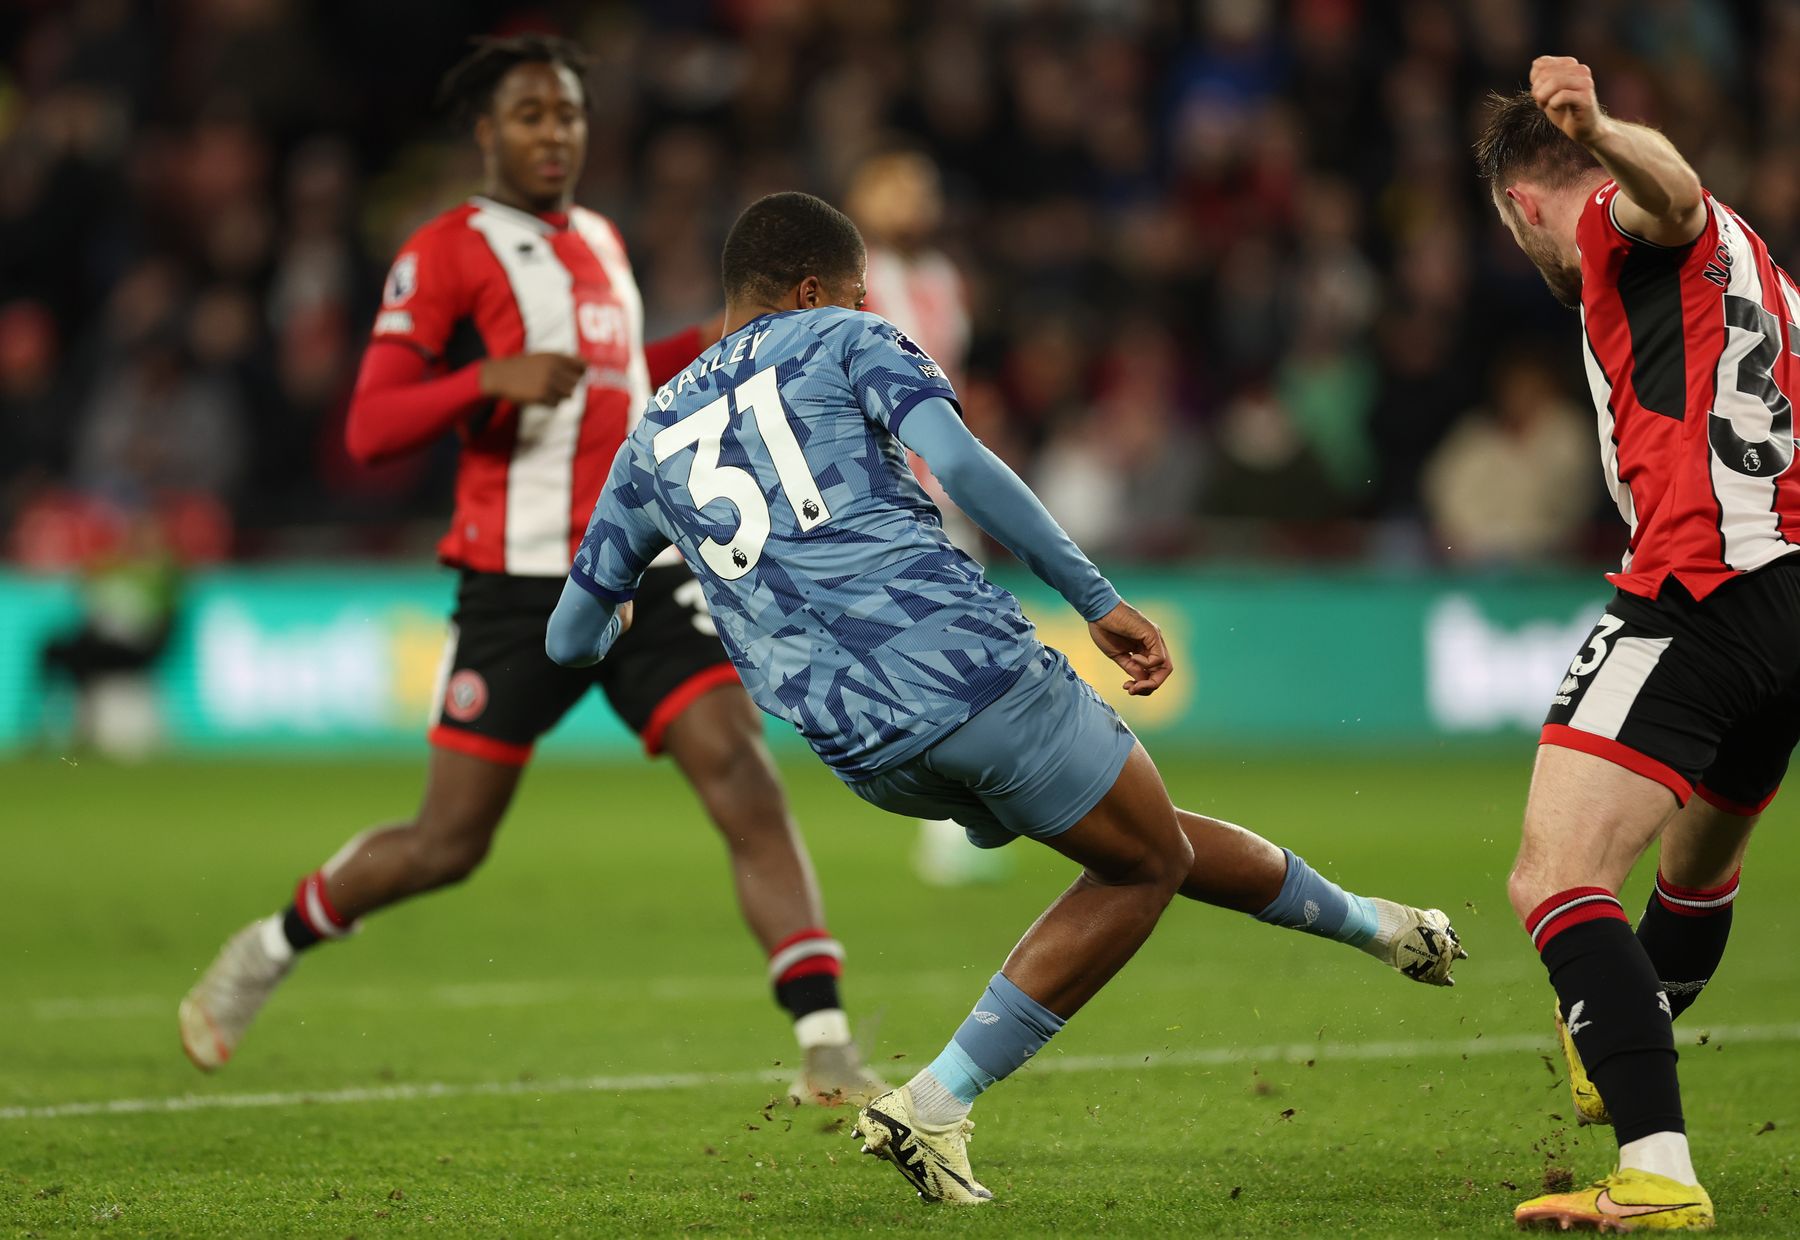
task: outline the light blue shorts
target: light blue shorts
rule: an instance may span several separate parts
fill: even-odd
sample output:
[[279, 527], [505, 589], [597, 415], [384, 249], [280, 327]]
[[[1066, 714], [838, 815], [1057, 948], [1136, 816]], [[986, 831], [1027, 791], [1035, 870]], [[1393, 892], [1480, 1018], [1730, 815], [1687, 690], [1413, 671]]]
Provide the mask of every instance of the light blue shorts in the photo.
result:
[[1090, 811], [1112, 787], [1137, 741], [1125, 722], [1075, 672], [1061, 653], [1043, 646], [1010, 690], [931, 748], [889, 770], [849, 787], [862, 799], [897, 814], [929, 819], [954, 818], [977, 847], [997, 848], [1022, 835], [1046, 839], [1066, 831]]

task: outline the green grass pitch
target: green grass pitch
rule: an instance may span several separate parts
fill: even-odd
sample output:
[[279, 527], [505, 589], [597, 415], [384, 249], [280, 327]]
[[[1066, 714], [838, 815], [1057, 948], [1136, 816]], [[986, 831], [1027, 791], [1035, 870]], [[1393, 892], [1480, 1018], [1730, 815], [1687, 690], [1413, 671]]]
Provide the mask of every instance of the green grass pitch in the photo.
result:
[[[1176, 800], [1253, 825], [1353, 888], [1450, 908], [1472, 953], [1451, 992], [1418, 987], [1354, 951], [1178, 901], [1149, 947], [1029, 1068], [981, 1101], [972, 1158], [998, 1201], [964, 1213], [922, 1206], [890, 1167], [856, 1155], [846, 1114], [775, 1106], [794, 1049], [731, 901], [719, 846], [668, 764], [535, 769], [487, 867], [467, 885], [373, 919], [352, 942], [324, 947], [300, 965], [225, 1073], [203, 1079], [177, 1049], [175, 1001], [230, 930], [281, 903], [294, 880], [364, 825], [410, 812], [420, 765], [159, 763], [135, 769], [55, 758], [1, 765], [0, 1229], [10, 1236], [805, 1235], [893, 1232], [987, 1235], [1505, 1235], [1511, 1206], [1561, 1167], [1587, 1178], [1611, 1166], [1611, 1132], [1576, 1129], [1549, 1035], [1550, 990], [1502, 894], [1531, 754], [1524, 744], [1511, 753], [1302, 761], [1162, 755]], [[923, 889], [906, 864], [913, 828], [860, 804], [814, 762], [785, 766], [848, 960], [846, 999], [882, 1070], [900, 1079], [937, 1051], [1022, 929], [1072, 874], [1049, 850], [1015, 844], [1011, 877], [988, 889]], [[1752, 848], [1730, 954], [1714, 986], [1677, 1028], [1697, 1161], [1730, 1235], [1800, 1235], [1800, 909], [1800, 844], [1792, 811], [1778, 802]], [[1644, 869], [1626, 895], [1635, 912], [1648, 888]]]

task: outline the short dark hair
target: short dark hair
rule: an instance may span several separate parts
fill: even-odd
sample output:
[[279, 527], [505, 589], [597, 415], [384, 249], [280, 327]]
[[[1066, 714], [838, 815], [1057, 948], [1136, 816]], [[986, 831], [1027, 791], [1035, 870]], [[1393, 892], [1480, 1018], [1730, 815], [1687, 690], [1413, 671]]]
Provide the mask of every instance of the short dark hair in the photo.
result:
[[780, 192], [761, 198], [745, 209], [734, 224], [725, 243], [721, 265], [724, 288], [728, 301], [774, 301], [809, 275], [834, 283], [857, 274], [867, 254], [862, 237], [850, 218], [818, 197], [799, 192]]
[[1541, 179], [1555, 188], [1567, 185], [1600, 165], [1588, 150], [1567, 136], [1541, 110], [1529, 92], [1509, 94], [1489, 93], [1486, 120], [1473, 150], [1480, 174], [1492, 187], [1502, 187], [1520, 175]]
[[507, 37], [482, 37], [471, 40], [474, 49], [444, 75], [438, 90], [438, 105], [450, 112], [454, 124], [465, 129], [490, 108], [497, 84], [514, 68], [523, 64], [549, 64], [566, 68], [582, 82], [584, 109], [587, 99], [585, 77], [589, 58], [575, 43], [557, 36], [533, 33]]

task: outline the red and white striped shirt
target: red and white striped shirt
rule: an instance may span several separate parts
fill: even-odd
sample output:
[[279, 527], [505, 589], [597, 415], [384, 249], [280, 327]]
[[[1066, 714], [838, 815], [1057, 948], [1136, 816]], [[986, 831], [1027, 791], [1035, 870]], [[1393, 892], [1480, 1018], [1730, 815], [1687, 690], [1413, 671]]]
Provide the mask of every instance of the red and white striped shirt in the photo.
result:
[[393, 264], [371, 340], [409, 344], [442, 370], [479, 359], [548, 351], [581, 356], [590, 367], [572, 395], [560, 404], [517, 407], [495, 400], [459, 425], [462, 442], [452, 526], [438, 546], [443, 562], [478, 571], [553, 578], [566, 574], [614, 455], [652, 390], [644, 352], [642, 302], [620, 234], [607, 218], [579, 207], [558, 215], [538, 216], [479, 196], [427, 222], [407, 243]]
[[971, 323], [966, 291], [962, 277], [948, 256], [932, 249], [909, 257], [877, 244], [867, 250], [866, 310], [882, 315], [918, 344], [944, 369], [953, 383], [959, 381], [969, 350]]
[[1624, 232], [1612, 213], [1618, 186], [1610, 180], [1589, 197], [1578, 224], [1586, 369], [1599, 420], [1599, 438], [1607, 485], [1632, 535], [1620, 571], [1608, 576], [1622, 590], [1654, 599], [1671, 574], [1696, 598], [1703, 598], [1733, 576], [1760, 568], [1800, 548], [1800, 481], [1795, 472], [1792, 394], [1800, 390], [1800, 295], [1790, 277], [1774, 264], [1765, 244], [1734, 211], [1707, 195], [1707, 221], [1698, 238], [1687, 247], [1662, 247]]

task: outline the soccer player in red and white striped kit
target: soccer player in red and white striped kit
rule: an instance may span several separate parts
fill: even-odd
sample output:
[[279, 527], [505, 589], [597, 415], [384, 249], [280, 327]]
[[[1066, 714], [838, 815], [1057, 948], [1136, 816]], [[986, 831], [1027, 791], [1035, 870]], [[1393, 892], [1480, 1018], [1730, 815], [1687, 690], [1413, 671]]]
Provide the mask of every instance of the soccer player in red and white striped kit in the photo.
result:
[[300, 883], [290, 907], [237, 933], [180, 1005], [185, 1050], [203, 1070], [221, 1067], [298, 953], [347, 934], [365, 914], [467, 877], [485, 857], [537, 739], [596, 684], [651, 753], [670, 753], [724, 837], [743, 914], [766, 954], [777, 1000], [791, 1014], [805, 1058], [796, 1100], [859, 1103], [886, 1087], [863, 1066], [838, 998], [842, 948], [826, 931], [813, 872], [763, 741], [759, 716], [716, 635], [698, 584], [677, 558], [651, 571], [619, 651], [598, 670], [556, 666], [544, 653], [544, 629], [615, 454], [655, 386], [674, 375], [710, 342], [699, 327], [645, 346], [642, 303], [620, 235], [607, 218], [572, 204], [588, 141], [582, 53], [561, 39], [535, 35], [485, 40], [446, 76], [441, 96], [469, 128], [485, 159], [485, 191], [422, 226], [394, 261], [354, 394], [346, 436], [353, 456], [372, 463], [422, 449], [452, 431], [461, 442], [454, 517], [439, 554], [462, 578], [429, 736], [432, 752], [423, 803], [413, 821], [362, 833]]
[[[1694, 171], [1659, 132], [1612, 118], [1599, 106], [1590, 69], [1569, 57], [1541, 57], [1532, 64], [1529, 92], [1493, 100], [1475, 154], [1500, 216], [1560, 301], [1579, 310], [1605, 480], [1631, 533], [1613, 600], [1556, 691], [1542, 737], [1508, 894], [1550, 973], [1578, 1112], [1586, 1122], [1612, 1122], [1620, 1145], [1618, 1170], [1583, 1190], [1533, 1199], [1514, 1211], [1519, 1223], [1602, 1229], [1711, 1227], [1715, 1211], [1691, 1163], [1677, 1079], [1672, 1023], [1694, 1000], [1722, 960], [1748, 836], [1784, 777], [1800, 728], [1800, 481], [1795, 475], [1792, 395], [1800, 390], [1800, 293], [1744, 219], [1704, 190]], [[1653, 841], [1660, 847], [1657, 885], [1635, 934], [1617, 896], [1631, 868]]]

